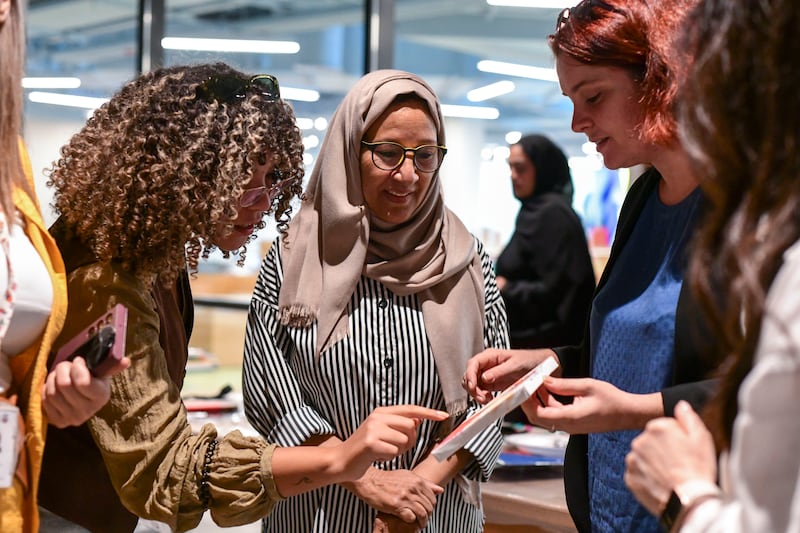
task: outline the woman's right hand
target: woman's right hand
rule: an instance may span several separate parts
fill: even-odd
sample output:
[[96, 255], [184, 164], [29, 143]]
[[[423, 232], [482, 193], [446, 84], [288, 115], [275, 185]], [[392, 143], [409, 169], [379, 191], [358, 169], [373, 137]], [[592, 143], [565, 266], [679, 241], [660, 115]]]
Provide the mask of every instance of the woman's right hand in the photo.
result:
[[417, 429], [422, 419], [442, 421], [450, 416], [445, 412], [414, 405], [399, 405], [376, 408], [348, 439], [338, 446], [344, 461], [343, 472], [345, 479], [354, 480], [361, 478], [367, 470], [374, 462], [390, 460], [408, 450], [416, 443]]
[[[324, 443], [310, 443], [306, 446], [280, 447], [274, 450], [271, 466], [277, 489], [282, 496], [289, 497], [330, 484], [341, 483], [346, 487], [363, 476], [374, 462], [389, 460], [405, 452], [415, 444], [417, 437], [417, 428], [422, 418], [441, 422], [450, 416], [445, 412], [413, 405], [400, 405], [375, 409], [348, 439], [342, 442], [335, 438], [327, 438]], [[400, 490], [394, 486], [386, 486], [382, 490], [394, 493]], [[415, 520], [416, 513], [409, 520]]]
[[512, 384], [550, 356], [557, 358], [552, 350], [548, 349], [522, 350], [509, 350], [490, 348], [474, 356], [468, 361], [466, 372], [463, 379], [463, 386], [472, 397], [482, 404], [488, 403], [493, 397], [492, 392], [503, 390]]
[[42, 405], [49, 423], [55, 427], [64, 428], [70, 426], [79, 426], [90, 418], [107, 403], [110, 397], [110, 378], [128, 368], [131, 364], [130, 359], [126, 357], [117, 362], [105, 377], [99, 378], [92, 375], [82, 357], [76, 357], [73, 361], [61, 361], [49, 372], [42, 388]]

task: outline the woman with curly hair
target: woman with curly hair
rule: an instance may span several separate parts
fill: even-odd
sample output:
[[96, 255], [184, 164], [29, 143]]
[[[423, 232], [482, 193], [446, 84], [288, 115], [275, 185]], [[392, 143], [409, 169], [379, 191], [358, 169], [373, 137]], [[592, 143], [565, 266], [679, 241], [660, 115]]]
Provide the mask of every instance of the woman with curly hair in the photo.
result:
[[172, 530], [183, 531], [196, 527], [207, 508], [219, 525], [230, 526], [251, 522], [267, 514], [277, 500], [333, 482], [358, 478], [372, 461], [397, 455], [413, 444], [418, 418], [441, 418], [447, 414], [408, 405], [374, 412], [351, 439], [336, 448], [280, 448], [236, 432], [219, 437], [211, 424], [193, 435], [180, 396], [193, 317], [188, 275], [214, 246], [243, 260], [246, 245], [271, 210], [283, 232], [293, 196], [300, 192], [303, 172], [301, 138], [291, 107], [280, 99], [277, 80], [269, 75], [248, 76], [223, 64], [165, 68], [134, 79], [99, 110], [63, 150], [49, 176], [60, 217], [51, 229], [64, 256], [68, 277], [69, 310], [62, 336], [68, 338], [112, 306], [122, 302], [129, 310], [126, 345], [132, 366], [112, 380], [110, 402], [83, 426], [63, 431], [50, 428], [40, 494], [40, 505], [50, 511], [41, 531], [133, 531], [140, 517], [166, 523]]

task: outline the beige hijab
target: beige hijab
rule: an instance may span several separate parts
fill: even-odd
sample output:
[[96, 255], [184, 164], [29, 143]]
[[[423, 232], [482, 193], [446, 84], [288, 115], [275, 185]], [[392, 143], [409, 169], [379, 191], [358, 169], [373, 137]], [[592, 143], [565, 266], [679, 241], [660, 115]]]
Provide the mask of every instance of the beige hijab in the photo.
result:
[[283, 252], [284, 279], [279, 298], [279, 313], [282, 324], [308, 328], [316, 318], [318, 324], [317, 355], [348, 334], [347, 306], [361, 275], [377, 280], [398, 295], [418, 294], [426, 329], [449, 413], [456, 416], [467, 408], [467, 396], [460, 384], [469, 358], [483, 349], [484, 281], [474, 239], [459, 219], [444, 205], [438, 172], [433, 176], [427, 195], [410, 220], [400, 226], [391, 226], [371, 216], [362, 193], [360, 167], [361, 140], [365, 133], [399, 95], [414, 93], [427, 104], [438, 134], [438, 143], [444, 145], [445, 140], [440, 105], [432, 89], [419, 77], [402, 71], [384, 70], [367, 74], [354, 85], [333, 115], [299, 211], [290, 224]]

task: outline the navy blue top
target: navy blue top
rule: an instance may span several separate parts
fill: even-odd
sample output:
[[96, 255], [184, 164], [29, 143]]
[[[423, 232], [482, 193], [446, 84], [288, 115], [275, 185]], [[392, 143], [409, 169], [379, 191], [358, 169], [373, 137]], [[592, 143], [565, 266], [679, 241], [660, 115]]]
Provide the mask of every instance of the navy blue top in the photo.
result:
[[[647, 200], [627, 246], [623, 249], [607, 282], [596, 295], [590, 317], [591, 377], [611, 383], [622, 390], [634, 393], [653, 393], [667, 387], [672, 381], [676, 309], [687, 262], [686, 247], [690, 240], [702, 197], [699, 187], [678, 204], [667, 206], [659, 200], [656, 186]], [[658, 531], [657, 521], [636, 500], [623, 483], [624, 459], [638, 430], [589, 434], [589, 489], [592, 528], [596, 531]]]

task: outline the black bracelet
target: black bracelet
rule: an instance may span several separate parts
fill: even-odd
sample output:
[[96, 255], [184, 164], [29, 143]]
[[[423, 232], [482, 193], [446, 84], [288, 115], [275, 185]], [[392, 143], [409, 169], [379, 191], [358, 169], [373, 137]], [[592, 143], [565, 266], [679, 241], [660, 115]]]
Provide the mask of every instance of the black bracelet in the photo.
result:
[[209, 506], [210, 500], [209, 477], [211, 468], [211, 464], [218, 442], [217, 440], [212, 440], [208, 445], [206, 449], [202, 470], [199, 490], [200, 500], [203, 507], [206, 510]]

